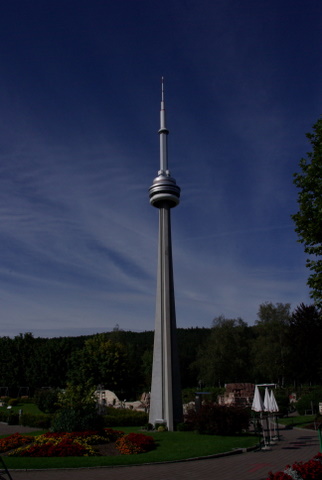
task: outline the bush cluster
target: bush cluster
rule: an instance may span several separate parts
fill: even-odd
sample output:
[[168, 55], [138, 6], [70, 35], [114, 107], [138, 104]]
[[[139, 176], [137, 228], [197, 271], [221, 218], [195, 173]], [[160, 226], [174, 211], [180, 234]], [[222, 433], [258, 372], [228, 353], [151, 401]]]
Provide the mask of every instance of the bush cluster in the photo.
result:
[[143, 412], [136, 411], [128, 409], [116, 409], [111, 407], [107, 409], [107, 414], [103, 416], [104, 426], [108, 427], [123, 426], [141, 426], [145, 425], [148, 421], [148, 417], [147, 413]]
[[96, 411], [93, 407], [85, 405], [85, 406], [76, 408], [70, 407], [66, 407], [57, 412], [52, 421], [51, 430], [54, 432], [73, 432], [77, 431], [79, 432], [89, 430], [99, 430], [103, 429], [103, 421], [102, 417], [98, 415]]
[[[27, 426], [35, 428], [46, 429], [50, 428], [53, 416], [50, 414], [35, 414], [23, 413], [20, 417], [20, 424], [24, 426]], [[17, 424], [19, 423], [18, 421]]]
[[322, 396], [322, 389], [321, 387], [311, 388], [313, 389], [309, 392], [308, 392], [301, 396], [301, 398], [297, 401], [296, 406], [297, 412], [298, 410], [299, 415], [305, 415], [305, 411], [307, 410], [311, 410], [313, 405], [313, 410], [316, 412], [320, 411], [319, 410], [319, 402], [321, 402]]
[[194, 430], [201, 434], [218, 435], [235, 435], [248, 430], [250, 418], [250, 414], [247, 409], [233, 406], [220, 406], [222, 405], [208, 403], [202, 406], [198, 412], [190, 409], [185, 417], [185, 428], [187, 429]]
[[36, 404], [41, 411], [45, 413], [53, 413], [57, 411], [59, 407], [58, 402], [58, 396], [59, 390], [57, 389], [52, 389], [46, 388], [48, 389], [43, 389], [39, 390], [35, 393], [34, 400]]
[[19, 415], [18, 413], [14, 413], [10, 411], [6, 410], [2, 411], [0, 411], [0, 422], [4, 422], [9, 424], [7, 425], [18, 425], [19, 423]]

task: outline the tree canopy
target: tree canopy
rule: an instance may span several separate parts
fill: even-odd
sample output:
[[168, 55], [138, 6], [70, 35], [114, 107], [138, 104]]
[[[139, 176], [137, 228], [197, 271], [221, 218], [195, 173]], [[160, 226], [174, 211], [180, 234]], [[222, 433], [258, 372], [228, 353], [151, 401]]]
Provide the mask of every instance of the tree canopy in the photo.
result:
[[[311, 383], [322, 384], [322, 353], [318, 340], [322, 334], [321, 310], [314, 305], [300, 305], [291, 313], [289, 303], [265, 303], [259, 306], [258, 319], [255, 324], [250, 326], [240, 318], [235, 319], [218, 316], [213, 320], [211, 328], [181, 328], [177, 329], [182, 387], [195, 391], [200, 388], [216, 388], [230, 382], [273, 383], [283, 385]], [[55, 390], [64, 389], [68, 386], [84, 392], [88, 387], [91, 391], [101, 384], [115, 392], [119, 398], [137, 399], [150, 389], [153, 342], [153, 332], [134, 332], [115, 329], [111, 332], [81, 337], [34, 338], [32, 333], [21, 334], [13, 338], [0, 337], [0, 394], [13, 396], [24, 395], [27, 389], [31, 396], [38, 390], [50, 387]]]
[[269, 302], [260, 305], [257, 322], [255, 328], [255, 338], [252, 345], [252, 360], [254, 367], [256, 381], [268, 381], [274, 383], [278, 383], [283, 386], [286, 382], [286, 378], [290, 369], [288, 337], [290, 316], [290, 304], [277, 303], [276, 305]]
[[312, 147], [312, 151], [307, 153], [307, 158], [302, 158], [300, 162], [301, 172], [294, 175], [294, 183], [299, 190], [298, 197], [299, 211], [295, 214], [292, 217], [296, 225], [296, 230], [300, 242], [304, 244], [304, 252], [309, 255], [306, 265], [311, 272], [307, 282], [311, 290], [311, 296], [318, 307], [322, 308], [322, 118], [320, 118], [313, 127], [313, 132], [306, 135]]

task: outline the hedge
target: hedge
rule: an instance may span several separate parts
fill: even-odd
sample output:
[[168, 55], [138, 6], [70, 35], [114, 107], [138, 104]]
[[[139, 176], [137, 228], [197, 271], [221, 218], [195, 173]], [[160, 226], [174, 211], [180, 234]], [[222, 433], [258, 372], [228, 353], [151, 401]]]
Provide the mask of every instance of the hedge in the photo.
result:
[[142, 426], [148, 423], [148, 417], [147, 413], [143, 412], [136, 411], [128, 409], [109, 409], [108, 414], [103, 416], [104, 426], [108, 427], [123, 426]]
[[49, 414], [39, 414], [35, 415], [33, 414], [23, 413], [20, 418], [20, 424], [24, 426], [34, 427], [35, 428], [46, 429], [50, 428], [53, 416]]

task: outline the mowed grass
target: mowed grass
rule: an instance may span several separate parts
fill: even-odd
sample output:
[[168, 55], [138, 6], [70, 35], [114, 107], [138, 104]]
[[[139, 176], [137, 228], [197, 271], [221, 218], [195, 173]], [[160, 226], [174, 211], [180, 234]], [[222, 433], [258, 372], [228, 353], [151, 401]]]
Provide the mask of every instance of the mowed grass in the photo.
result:
[[19, 410], [23, 410], [23, 413], [34, 414], [32, 415], [40, 414], [44, 414], [39, 409], [37, 405], [33, 403], [20, 403], [15, 406], [13, 406], [9, 409], [6, 407], [0, 407], [0, 411], [3, 412], [7, 412], [8, 414], [13, 413], [19, 413]]
[[309, 425], [313, 423], [315, 418], [315, 415], [304, 415], [300, 416], [293, 416], [285, 418], [282, 418], [278, 419], [278, 422], [283, 425], [288, 426], [294, 426], [302, 428], [305, 428], [306, 425]]
[[[202, 435], [192, 432], [142, 432], [152, 436], [157, 444], [157, 448], [147, 453], [135, 455], [123, 455], [100, 457], [31, 458], [5, 457], [5, 462], [8, 468], [13, 469], [68, 468], [74, 468], [104, 466], [129, 465], [182, 460], [186, 459], [212, 455], [219, 453], [228, 452], [234, 449], [251, 447], [256, 445], [258, 440], [254, 435], [247, 435], [228, 437], [206, 435]], [[128, 433], [133, 432], [142, 433], [141, 429], [128, 427], [114, 428]]]

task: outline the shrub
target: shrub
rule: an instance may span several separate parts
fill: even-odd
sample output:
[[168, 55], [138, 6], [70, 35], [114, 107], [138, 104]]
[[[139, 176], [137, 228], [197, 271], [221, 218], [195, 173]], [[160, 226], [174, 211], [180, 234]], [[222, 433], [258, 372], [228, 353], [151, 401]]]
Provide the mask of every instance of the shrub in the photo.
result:
[[20, 403], [24, 404], [28, 404], [35, 403], [33, 398], [32, 398], [28, 396], [21, 396], [20, 399]]
[[53, 413], [57, 411], [59, 407], [58, 402], [58, 396], [59, 390], [57, 389], [48, 389], [50, 388], [46, 389], [38, 390], [35, 395], [35, 402], [38, 407], [42, 412], [47, 413]]
[[8, 402], [8, 405], [11, 406], [17, 406], [19, 402], [19, 399], [17, 398], [10, 398]]
[[116, 409], [111, 407], [107, 409], [107, 415], [104, 415], [103, 419], [104, 421], [104, 425], [109, 427], [118, 426], [141, 426], [145, 425], [148, 421], [148, 415], [144, 412], [140, 412], [128, 409]]
[[8, 425], [19, 425], [19, 414], [17, 413], [12, 413], [14, 412], [8, 414], [6, 422], [7, 420]]
[[278, 415], [281, 417], [287, 416], [289, 412], [290, 406], [289, 398], [285, 391], [281, 390], [277, 390], [275, 396], [279, 409]]
[[321, 387], [312, 389], [312, 391], [305, 394], [301, 396], [301, 397], [296, 404], [297, 412], [298, 410], [299, 415], [304, 415], [306, 410], [311, 410], [313, 405], [314, 412], [318, 412], [319, 402], [321, 402], [322, 400], [322, 388]]
[[34, 427], [35, 428], [46, 429], [50, 428], [53, 416], [49, 414], [39, 414], [35, 415], [33, 414], [23, 413], [20, 418], [20, 424], [24, 426]]
[[184, 432], [193, 430], [192, 426], [186, 422], [182, 422], [178, 423], [176, 427], [178, 431]]
[[198, 413], [191, 409], [185, 417], [185, 420], [187, 424], [187, 429], [196, 430], [199, 434], [222, 435], [234, 435], [248, 429], [250, 416], [249, 411], [243, 408], [232, 406], [223, 406], [216, 404], [205, 404], [200, 409]]
[[18, 413], [12, 413], [14, 412], [7, 410], [3, 410], [5, 411], [0, 411], [0, 421], [3, 422], [7, 423], [10, 425], [18, 425], [19, 423], [19, 417]]
[[67, 407], [59, 411], [54, 417], [52, 423], [52, 432], [71, 432], [75, 431], [98, 430], [103, 430], [103, 419], [97, 413], [95, 409], [89, 406], [85, 406], [83, 407], [74, 408], [72, 407]]

